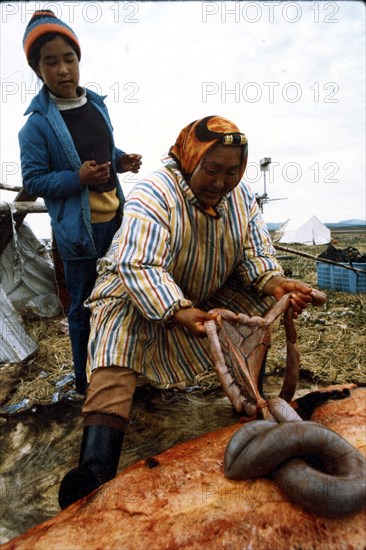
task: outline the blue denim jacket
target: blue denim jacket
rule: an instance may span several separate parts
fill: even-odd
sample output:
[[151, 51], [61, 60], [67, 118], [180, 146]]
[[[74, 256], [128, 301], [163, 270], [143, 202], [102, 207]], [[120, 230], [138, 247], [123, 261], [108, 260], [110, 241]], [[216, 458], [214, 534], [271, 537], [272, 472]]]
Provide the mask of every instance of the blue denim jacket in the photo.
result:
[[[43, 198], [51, 219], [51, 223], [60, 256], [63, 260], [90, 259], [97, 257], [92, 235], [92, 229], [88, 186], [80, 186], [79, 171], [81, 162], [68, 129], [59, 111], [49, 96], [47, 88], [43, 86], [28, 108], [24, 115], [31, 114], [19, 133], [21, 165], [24, 190], [34, 196]], [[114, 146], [113, 129], [103, 97], [90, 90], [86, 90], [87, 98], [100, 111], [111, 133], [113, 146], [112, 158], [116, 168], [116, 160], [124, 152]], [[120, 215], [125, 201], [121, 186], [116, 175], [117, 192], [120, 202]]]

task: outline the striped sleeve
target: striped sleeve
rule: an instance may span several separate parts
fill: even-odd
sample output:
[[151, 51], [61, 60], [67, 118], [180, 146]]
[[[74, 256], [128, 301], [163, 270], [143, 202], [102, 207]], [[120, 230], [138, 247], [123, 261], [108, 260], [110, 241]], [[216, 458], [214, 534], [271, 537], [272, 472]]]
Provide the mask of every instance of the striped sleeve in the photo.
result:
[[161, 196], [155, 196], [153, 187], [147, 191], [141, 186], [129, 200], [125, 211], [118, 256], [118, 272], [129, 298], [144, 317], [153, 321], [169, 321], [173, 313], [183, 307], [191, 307], [192, 303], [184, 297], [182, 290], [175, 282], [171, 273], [170, 234], [168, 209]]
[[271, 239], [269, 232], [262, 216], [257, 202], [255, 196], [247, 186], [243, 186], [244, 198], [244, 202], [247, 206], [248, 212], [248, 222], [244, 252], [242, 260], [237, 270], [243, 277], [246, 285], [250, 285], [260, 292], [271, 277], [278, 275], [283, 275], [282, 269], [275, 256], [276, 252]]

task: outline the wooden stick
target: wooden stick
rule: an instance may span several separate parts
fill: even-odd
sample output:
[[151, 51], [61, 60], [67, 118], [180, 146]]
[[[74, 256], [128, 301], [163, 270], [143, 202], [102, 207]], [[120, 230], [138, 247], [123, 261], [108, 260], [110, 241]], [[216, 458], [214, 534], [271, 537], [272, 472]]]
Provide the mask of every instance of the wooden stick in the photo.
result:
[[277, 243], [273, 243], [275, 248], [282, 251], [297, 255], [317, 261], [334, 265], [347, 269], [354, 271], [354, 272], [366, 274], [366, 271], [348, 265], [324, 258], [317, 257], [308, 253], [297, 251], [297, 250], [279, 245]]
[[47, 212], [47, 207], [43, 203], [16, 201], [18, 202], [4, 203], [0, 203], [0, 214], [9, 212], [9, 208], [20, 214], [35, 213], [43, 213]]
[[19, 192], [24, 188], [21, 186], [14, 186], [3, 183], [0, 182], [0, 189], [3, 190], [18, 192]]

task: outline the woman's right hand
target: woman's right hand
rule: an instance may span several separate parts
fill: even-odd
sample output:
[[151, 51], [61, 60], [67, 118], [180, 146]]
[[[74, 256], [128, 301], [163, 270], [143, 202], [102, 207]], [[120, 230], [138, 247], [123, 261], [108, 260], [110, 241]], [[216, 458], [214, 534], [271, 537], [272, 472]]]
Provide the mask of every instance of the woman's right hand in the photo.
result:
[[197, 308], [182, 308], [176, 312], [173, 316], [174, 322], [178, 325], [184, 326], [194, 334], [199, 337], [206, 337], [206, 332], [204, 327], [204, 323], [209, 320], [217, 321], [220, 316], [217, 314], [210, 314], [201, 310]]
[[111, 162], [108, 162], [98, 165], [94, 159], [90, 161], [85, 161], [82, 165], [79, 170], [79, 174], [80, 182], [81, 186], [90, 185], [99, 185], [107, 183], [109, 179], [110, 175], [110, 170]]

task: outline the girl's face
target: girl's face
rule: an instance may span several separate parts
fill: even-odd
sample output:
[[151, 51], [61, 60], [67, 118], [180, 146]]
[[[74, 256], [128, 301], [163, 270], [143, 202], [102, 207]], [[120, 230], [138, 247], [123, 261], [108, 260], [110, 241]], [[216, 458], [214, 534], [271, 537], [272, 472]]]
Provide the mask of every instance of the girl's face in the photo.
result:
[[246, 163], [242, 163], [241, 147], [237, 146], [226, 146], [222, 144], [217, 144], [204, 156], [192, 174], [189, 184], [191, 189], [195, 196], [203, 207], [214, 207], [219, 203], [223, 196], [232, 190], [240, 181], [243, 175]]
[[79, 82], [79, 62], [76, 54], [74, 50], [61, 36], [57, 36], [55, 39], [45, 44], [40, 51], [40, 59], [37, 71], [37, 75], [41, 78], [55, 96], [64, 99], [77, 98], [77, 89]]

